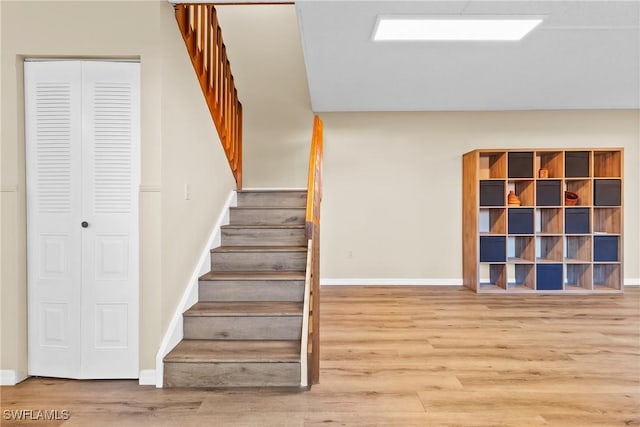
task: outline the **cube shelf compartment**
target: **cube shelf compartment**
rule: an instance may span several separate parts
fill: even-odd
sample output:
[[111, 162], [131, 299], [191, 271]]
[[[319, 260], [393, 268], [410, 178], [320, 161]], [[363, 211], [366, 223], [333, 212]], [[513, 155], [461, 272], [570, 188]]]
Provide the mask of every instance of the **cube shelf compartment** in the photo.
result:
[[[547, 152], [536, 152], [536, 171], [545, 168], [548, 172], [548, 179], [558, 178], [562, 178], [564, 176], [563, 153], [559, 151], [555, 152], [551, 151]], [[539, 179], [546, 179], [541, 177], [538, 174]]]
[[509, 181], [507, 187], [507, 192], [513, 191], [519, 198], [522, 207], [527, 206], [534, 206], [534, 181], [526, 180], [519, 180], [517, 181]]
[[514, 263], [527, 263], [534, 262], [535, 258], [535, 245], [533, 236], [509, 236], [507, 239], [507, 261]]
[[506, 210], [503, 208], [482, 208], [479, 213], [479, 233], [496, 234], [506, 234]]
[[591, 264], [570, 264], [566, 266], [564, 288], [567, 290], [590, 290], [593, 288], [592, 283], [592, 279]]
[[591, 252], [592, 248], [591, 243], [591, 236], [565, 236], [565, 262], [591, 262]]
[[600, 151], [594, 151], [594, 177], [612, 177], [621, 178], [622, 164], [622, 152], [619, 150], [606, 151], [605, 149]]
[[[569, 293], [619, 293], [623, 291], [623, 152], [616, 148], [555, 149], [503, 150], [499, 149], [475, 150], [463, 155], [463, 278], [464, 285], [477, 292], [514, 293], [562, 292]], [[512, 190], [520, 200], [520, 206], [508, 206], [508, 195]], [[576, 205], [565, 203], [565, 191], [577, 194], [578, 200]]]
[[519, 290], [530, 291], [535, 290], [535, 281], [534, 264], [507, 264], [507, 289], [512, 291]]
[[622, 291], [621, 264], [593, 264], [593, 289], [597, 291]]
[[[565, 182], [565, 191], [576, 193], [578, 196], [577, 206], [590, 206], [592, 202], [591, 180], [579, 179], [567, 179]], [[565, 202], [563, 199], [563, 205]]]
[[594, 217], [593, 228], [594, 234], [621, 234], [621, 209], [616, 207], [612, 208], [602, 208], [596, 207], [594, 210]]
[[563, 220], [562, 209], [556, 208], [541, 208], [536, 210], [536, 225], [535, 230], [537, 234], [563, 234]]
[[506, 268], [504, 264], [479, 264], [479, 286], [485, 291], [505, 291], [507, 286], [506, 277]]
[[506, 153], [496, 152], [494, 153], [484, 153], [480, 155], [479, 162], [479, 173], [481, 179], [500, 178], [506, 178]]
[[563, 262], [563, 249], [562, 236], [537, 236], [535, 250], [537, 262]]

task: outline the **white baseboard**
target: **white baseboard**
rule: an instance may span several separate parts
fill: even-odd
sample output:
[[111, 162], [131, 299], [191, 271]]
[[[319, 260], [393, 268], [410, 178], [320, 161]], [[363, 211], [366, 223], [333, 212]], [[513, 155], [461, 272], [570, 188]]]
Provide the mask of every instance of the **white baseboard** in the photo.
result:
[[144, 370], [140, 370], [139, 375], [139, 385], [156, 385], [156, 371], [153, 369], [146, 369]]
[[0, 386], [13, 386], [19, 383], [28, 378], [28, 374], [14, 370], [0, 370]]
[[350, 279], [321, 279], [320, 284], [324, 286], [339, 286], [337, 285], [356, 286], [391, 286], [395, 285], [404, 286], [462, 286], [462, 279], [427, 279], [423, 278], [409, 279], [404, 278], [402, 279], [375, 278], [362, 279], [358, 278], [359, 279], [348, 278]]
[[[395, 285], [402, 286], [462, 286], [462, 279], [388, 279], [384, 278], [356, 279], [351, 278], [347, 279], [321, 279], [319, 283], [323, 286], [391, 286]], [[624, 286], [640, 286], [640, 278], [626, 278], [624, 281]]]
[[221, 241], [221, 226], [225, 225], [229, 223], [229, 208], [237, 205], [236, 191], [232, 190], [225, 203], [220, 214], [215, 223], [209, 238], [204, 248], [199, 261], [191, 276], [189, 281], [180, 301], [177, 306], [162, 341], [156, 357], [155, 384], [157, 388], [162, 388], [163, 384], [163, 358], [183, 339], [183, 318], [181, 314], [198, 301], [198, 281], [199, 277], [207, 273], [210, 269], [210, 249], [220, 245]]

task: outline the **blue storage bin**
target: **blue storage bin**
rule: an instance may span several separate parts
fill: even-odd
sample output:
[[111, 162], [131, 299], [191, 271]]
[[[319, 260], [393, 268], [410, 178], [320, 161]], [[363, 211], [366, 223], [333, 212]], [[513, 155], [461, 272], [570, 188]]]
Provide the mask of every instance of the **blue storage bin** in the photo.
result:
[[532, 208], [512, 208], [508, 210], [508, 234], [534, 234], [534, 213]]
[[480, 236], [480, 262], [506, 262], [506, 251], [505, 236]]
[[565, 208], [565, 234], [590, 234], [590, 212], [589, 208]]
[[589, 152], [565, 152], [565, 177], [589, 177]]
[[618, 262], [619, 260], [618, 250], [619, 246], [618, 241], [618, 236], [594, 236], [594, 262]]
[[594, 206], [621, 206], [621, 181], [616, 179], [596, 179], [594, 182]]
[[480, 206], [505, 206], [505, 185], [504, 181], [480, 181]]
[[536, 181], [536, 206], [561, 206], [561, 180], [546, 180], [544, 181]]
[[563, 290], [563, 268], [562, 264], [536, 264], [536, 290]]
[[508, 178], [533, 178], [533, 152], [509, 152], [508, 155]]

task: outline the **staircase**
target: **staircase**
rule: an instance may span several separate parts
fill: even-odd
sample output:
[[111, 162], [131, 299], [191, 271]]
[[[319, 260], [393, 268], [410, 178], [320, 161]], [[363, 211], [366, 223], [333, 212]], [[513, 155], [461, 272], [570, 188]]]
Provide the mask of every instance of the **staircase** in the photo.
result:
[[229, 209], [230, 224], [222, 227], [221, 246], [211, 251], [211, 271], [199, 279], [199, 301], [183, 314], [183, 339], [164, 359], [164, 387], [299, 387], [301, 382], [301, 339], [307, 246], [305, 234], [305, 221], [306, 191], [240, 191], [238, 195], [237, 206]]

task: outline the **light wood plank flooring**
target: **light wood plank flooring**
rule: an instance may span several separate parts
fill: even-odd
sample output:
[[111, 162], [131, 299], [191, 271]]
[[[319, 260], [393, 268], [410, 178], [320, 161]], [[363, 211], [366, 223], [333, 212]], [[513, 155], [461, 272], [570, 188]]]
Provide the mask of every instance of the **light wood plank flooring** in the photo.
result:
[[[640, 287], [627, 288], [625, 295], [478, 295], [456, 287], [326, 287], [322, 289], [321, 383], [308, 392], [243, 390], [233, 391], [167, 390], [138, 385], [133, 381], [82, 381], [46, 379], [30, 379], [15, 387], [2, 387], [1, 409], [67, 409], [71, 415], [70, 420], [48, 423], [39, 420], [31, 425], [96, 426], [331, 426], [521, 426], [604, 427], [640, 425]], [[2, 426], [20, 425], [2, 419]]]

